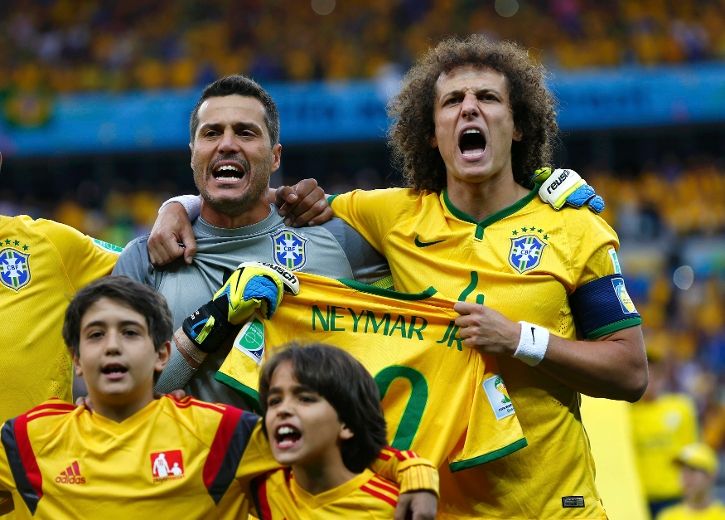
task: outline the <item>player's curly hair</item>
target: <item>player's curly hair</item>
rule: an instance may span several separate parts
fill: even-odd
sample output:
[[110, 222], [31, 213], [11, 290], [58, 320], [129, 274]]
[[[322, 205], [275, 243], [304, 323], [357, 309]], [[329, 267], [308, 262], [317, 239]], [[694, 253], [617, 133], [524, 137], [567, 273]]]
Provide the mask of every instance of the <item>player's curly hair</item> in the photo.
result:
[[282, 348], [263, 365], [259, 385], [259, 398], [263, 419], [266, 414], [271, 380], [274, 372], [280, 364], [286, 361], [290, 362], [296, 378], [299, 383], [322, 396], [336, 411], [340, 422], [344, 423], [353, 433], [353, 437], [342, 442], [341, 451], [343, 462], [349, 471], [360, 473], [373, 462], [386, 443], [386, 424], [381, 407], [378, 389], [374, 380], [362, 364], [346, 352], [335, 347], [318, 343], [306, 345], [301, 345], [292, 343]]
[[423, 55], [405, 76], [400, 92], [389, 104], [388, 111], [394, 122], [389, 132], [389, 142], [395, 163], [401, 168], [406, 185], [415, 189], [439, 192], [446, 186], [446, 168], [438, 149], [431, 147], [430, 140], [435, 134], [434, 117], [435, 84], [440, 75], [459, 67], [469, 65], [496, 70], [506, 76], [515, 127], [522, 132], [522, 141], [512, 143], [512, 164], [514, 179], [524, 187], [533, 188], [532, 176], [535, 169], [550, 164], [553, 152], [553, 143], [558, 133], [554, 99], [545, 85], [545, 69], [531, 60], [526, 50], [516, 43], [504, 41], [493, 41], [481, 35], [472, 35], [465, 38], [451, 38], [443, 41]]

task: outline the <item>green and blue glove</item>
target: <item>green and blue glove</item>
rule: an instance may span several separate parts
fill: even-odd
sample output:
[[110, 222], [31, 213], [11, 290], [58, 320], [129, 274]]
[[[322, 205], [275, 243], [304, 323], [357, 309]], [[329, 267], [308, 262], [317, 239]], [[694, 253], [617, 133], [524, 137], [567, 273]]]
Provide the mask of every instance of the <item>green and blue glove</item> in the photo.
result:
[[271, 318], [280, 303], [285, 292], [295, 295], [299, 293], [299, 282], [296, 276], [286, 268], [273, 264], [261, 262], [242, 262], [215, 294], [212, 300], [202, 306], [184, 320], [182, 328], [187, 337], [201, 350], [208, 353], [218, 350], [237, 326], [247, 321], [255, 312], [259, 312], [265, 318]]
[[541, 185], [539, 189], [539, 195], [542, 200], [550, 205], [556, 210], [560, 210], [565, 204], [578, 208], [586, 206], [595, 213], [601, 213], [605, 207], [605, 203], [602, 197], [596, 194], [595, 190], [575, 171], [570, 169], [553, 169], [545, 167], [536, 170], [534, 176], [534, 182]]

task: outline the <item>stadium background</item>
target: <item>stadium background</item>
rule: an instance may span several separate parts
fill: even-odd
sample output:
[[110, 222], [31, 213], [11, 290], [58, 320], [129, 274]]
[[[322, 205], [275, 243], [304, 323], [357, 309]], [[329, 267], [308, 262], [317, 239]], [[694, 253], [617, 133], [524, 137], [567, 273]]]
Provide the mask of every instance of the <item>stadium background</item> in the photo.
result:
[[[604, 216], [619, 233], [628, 288], [643, 316], [649, 354], [667, 365], [668, 390], [690, 394], [696, 406], [701, 434], [722, 456], [725, 452], [725, 4], [722, 0], [644, 0], [600, 2], [588, 0], [292, 0], [142, 1], [4, 0], [0, 6], [0, 149], [5, 157], [0, 182], [1, 213], [58, 219], [96, 237], [121, 245], [150, 227], [160, 202], [172, 194], [193, 191], [188, 148], [188, 115], [202, 87], [220, 75], [241, 72], [252, 76], [269, 89], [281, 107], [283, 166], [272, 182], [277, 185], [315, 176], [329, 193], [399, 183], [385, 145], [385, 103], [416, 56], [444, 36], [477, 32], [519, 41], [550, 68], [563, 132], [556, 163], [577, 169], [608, 201]], [[718, 494], [725, 495], [725, 478], [721, 469]]]

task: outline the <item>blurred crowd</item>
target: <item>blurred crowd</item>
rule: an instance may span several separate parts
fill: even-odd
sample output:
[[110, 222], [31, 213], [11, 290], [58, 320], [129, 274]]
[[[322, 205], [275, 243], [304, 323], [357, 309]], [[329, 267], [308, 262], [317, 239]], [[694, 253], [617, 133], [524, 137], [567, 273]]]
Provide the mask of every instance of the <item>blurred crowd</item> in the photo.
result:
[[[494, 1], [444, 0], [216, 0], [201, 2], [190, 0], [125, 0], [121, 3], [114, 0], [42, 0], [31, 2], [4, 0], [0, 7], [0, 92], [37, 91], [50, 94], [83, 91], [119, 91], [137, 89], [182, 88], [204, 85], [220, 75], [243, 72], [262, 82], [369, 78], [407, 69], [412, 60], [433, 42], [449, 35], [480, 32], [499, 38], [513, 39], [531, 48], [547, 66], [569, 68], [688, 63], [725, 58], [725, 3], [719, 0], [616, 0], [608, 3], [591, 0], [500, 0]], [[25, 103], [24, 110], [44, 110], [42, 97]]]

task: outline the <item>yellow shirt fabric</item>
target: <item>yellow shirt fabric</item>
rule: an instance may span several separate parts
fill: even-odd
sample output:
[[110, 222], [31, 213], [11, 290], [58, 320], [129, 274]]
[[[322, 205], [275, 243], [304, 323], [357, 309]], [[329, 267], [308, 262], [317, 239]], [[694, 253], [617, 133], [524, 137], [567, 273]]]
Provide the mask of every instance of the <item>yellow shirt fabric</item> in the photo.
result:
[[361, 362], [375, 378], [381, 393], [390, 444], [397, 449], [414, 451], [437, 465], [447, 462], [455, 470], [461, 470], [503, 457], [526, 445], [514, 408], [498, 373], [495, 359], [462, 347], [455, 333], [453, 302], [423, 293], [414, 296], [375, 288], [351, 281], [344, 282], [312, 274], [298, 273], [300, 292], [296, 297], [286, 297], [272, 318], [264, 321], [255, 320], [240, 333], [216, 377], [256, 401], [260, 363], [288, 341], [327, 343], [344, 349]]
[[639, 475], [632, 432], [631, 417], [632, 404], [627, 402], [596, 398], [583, 395], [581, 405], [582, 418], [589, 436], [592, 453], [596, 464], [596, 486], [601, 496], [609, 520], [651, 520]]
[[0, 216], [0, 318], [3, 325], [3, 352], [0, 356], [0, 379], [3, 389], [3, 397], [0, 401], [0, 422], [16, 416], [52, 397], [70, 402], [72, 397], [72, 368], [71, 357], [61, 337], [61, 330], [67, 305], [78, 289], [99, 278], [110, 273], [118, 257], [119, 249], [91, 238], [68, 226], [52, 221], [21, 216], [12, 217]]
[[685, 394], [665, 394], [653, 400], [639, 401], [632, 406], [632, 418], [633, 436], [636, 449], [639, 472], [646, 495], [650, 501], [673, 499], [682, 496], [682, 487], [680, 479], [680, 470], [674, 461], [684, 446], [698, 440], [697, 416], [694, 403], [691, 397]]
[[715, 501], [706, 508], [698, 510], [694, 510], [683, 504], [676, 505], [662, 510], [657, 516], [655, 520], [725, 520], [725, 507], [722, 503]]
[[[445, 297], [485, 304], [515, 321], [524, 320], [541, 325], [560, 337], [574, 339], [578, 335], [567, 296], [586, 283], [619, 272], [616, 258], [617, 236], [604, 220], [590, 212], [567, 208], [557, 212], [537, 198], [535, 190], [511, 206], [479, 222], [452, 206], [445, 192], [439, 194], [394, 188], [369, 191], [354, 191], [331, 199], [332, 211], [361, 233], [389, 262], [396, 290], [416, 292], [432, 285]], [[530, 447], [478, 468], [456, 474], [442, 470], [439, 518], [606, 518], [594, 481], [594, 463], [580, 415], [578, 393], [551, 377], [512, 358], [499, 358], [499, 366]], [[598, 336], [640, 324], [639, 318], [609, 323]], [[528, 248], [530, 244], [538, 245], [538, 252]]]
[[393, 518], [399, 495], [399, 489], [395, 484], [382, 478], [371, 471], [367, 470], [339, 486], [319, 494], [313, 495], [302, 489], [294, 478], [294, 474], [288, 468], [278, 470], [266, 476], [253, 486], [258, 518], [262, 520], [283, 520], [293, 518], [324, 520], [336, 520], [343, 518], [354, 520], [388, 520]]

